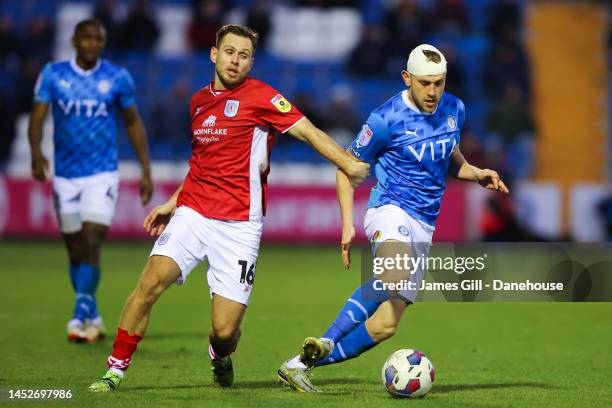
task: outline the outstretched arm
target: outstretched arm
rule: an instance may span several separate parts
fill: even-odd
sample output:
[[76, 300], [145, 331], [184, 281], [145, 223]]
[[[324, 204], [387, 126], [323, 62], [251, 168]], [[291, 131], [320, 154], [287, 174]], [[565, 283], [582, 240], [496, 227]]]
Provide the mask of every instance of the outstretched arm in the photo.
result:
[[306, 117], [291, 128], [288, 133], [292, 136], [310, 145], [325, 158], [337, 166], [348, 178], [353, 186], [357, 186], [365, 180], [369, 173], [369, 164], [359, 161], [353, 160], [352, 156], [346, 152], [330, 137], [311, 123]]
[[146, 132], [143, 123], [135, 105], [130, 105], [122, 110], [126, 128], [127, 134], [134, 149], [141, 166], [142, 172], [139, 189], [141, 201], [142, 205], [146, 205], [150, 200], [153, 192], [153, 183], [152, 183]]
[[34, 102], [30, 116], [28, 126], [28, 136], [31, 152], [31, 168], [33, 178], [38, 181], [46, 181], [49, 166], [48, 161], [43, 154], [41, 145], [43, 136], [43, 123], [48, 112], [49, 104], [38, 102]]
[[488, 189], [499, 191], [508, 194], [509, 190], [496, 171], [489, 169], [481, 169], [468, 163], [458, 148], [452, 153], [451, 164], [449, 171], [452, 175], [461, 180], [478, 182], [482, 186]]
[[336, 185], [337, 195], [339, 203], [341, 215], [342, 231], [341, 247], [343, 263], [346, 269], [350, 268], [351, 259], [350, 258], [350, 247], [355, 235], [355, 230], [353, 222], [354, 189], [346, 175], [342, 171], [338, 170], [336, 174]]

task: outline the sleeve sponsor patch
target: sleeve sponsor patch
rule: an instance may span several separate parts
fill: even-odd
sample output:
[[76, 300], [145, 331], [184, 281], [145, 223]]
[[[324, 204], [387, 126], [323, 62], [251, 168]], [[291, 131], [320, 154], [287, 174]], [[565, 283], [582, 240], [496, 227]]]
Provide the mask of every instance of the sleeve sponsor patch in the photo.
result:
[[271, 103], [281, 112], [284, 113], [288, 113], [291, 109], [291, 105], [281, 94], [277, 94], [274, 98], [271, 99]]
[[357, 144], [356, 147], [358, 148], [366, 146], [369, 144], [372, 137], [373, 133], [368, 124], [365, 124], [362, 128], [357, 140]]

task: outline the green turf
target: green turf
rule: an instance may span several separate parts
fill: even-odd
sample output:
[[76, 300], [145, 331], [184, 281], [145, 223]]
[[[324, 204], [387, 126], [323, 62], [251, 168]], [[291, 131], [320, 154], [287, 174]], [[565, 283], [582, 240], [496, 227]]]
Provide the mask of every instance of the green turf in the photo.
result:
[[[89, 394], [86, 387], [105, 372], [105, 360], [111, 349], [112, 337], [98, 345], [71, 345], [65, 339], [65, 325], [71, 313], [72, 297], [61, 243], [0, 242], [0, 352], [0, 388], [60, 388], [73, 390], [76, 400], [64, 405], [120, 407], [146, 406], [390, 406], [407, 405], [442, 407], [612, 406], [612, 303], [421, 303], [410, 308], [395, 337], [356, 360], [316, 370], [314, 380], [326, 393], [319, 395], [296, 394], [275, 384], [275, 371], [284, 359], [296, 354], [304, 336], [321, 334], [359, 281], [358, 270], [343, 271], [336, 248], [263, 247], [259, 260], [254, 293], [244, 323], [241, 343], [233, 358], [236, 371], [235, 387], [226, 391], [213, 388], [206, 348], [209, 323], [209, 300], [203, 266], [194, 271], [184, 287], [172, 287], [154, 308], [151, 324], [119, 391], [113, 394]], [[109, 328], [114, 330], [122, 303], [135, 284], [151, 245], [111, 244], [104, 248], [102, 282], [99, 290], [100, 308]], [[429, 356], [436, 368], [437, 378], [431, 393], [422, 400], [394, 400], [385, 393], [380, 380], [380, 370], [385, 357], [398, 348], [419, 348]]]

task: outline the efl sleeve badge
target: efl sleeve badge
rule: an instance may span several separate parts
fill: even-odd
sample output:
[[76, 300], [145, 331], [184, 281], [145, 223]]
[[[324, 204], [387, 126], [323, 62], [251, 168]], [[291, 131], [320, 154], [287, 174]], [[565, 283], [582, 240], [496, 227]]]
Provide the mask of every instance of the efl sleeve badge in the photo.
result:
[[281, 94], [277, 94], [272, 100], [271, 98], [271, 102], [280, 112], [285, 113], [289, 112], [291, 109], [291, 105]]

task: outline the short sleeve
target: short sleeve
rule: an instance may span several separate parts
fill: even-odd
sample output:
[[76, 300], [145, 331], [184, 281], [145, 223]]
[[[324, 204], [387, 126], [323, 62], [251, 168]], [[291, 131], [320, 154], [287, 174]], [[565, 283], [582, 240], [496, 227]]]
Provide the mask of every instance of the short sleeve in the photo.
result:
[[43, 69], [40, 73], [37, 79], [34, 90], [34, 94], [33, 98], [34, 102], [44, 103], [47, 104], [51, 102], [53, 95], [53, 76], [52, 67], [51, 63], [47, 63]]
[[389, 145], [390, 137], [388, 127], [384, 119], [376, 113], [372, 113], [362, 128], [360, 132], [353, 141], [348, 150], [353, 156], [362, 161], [373, 164], [383, 149]]
[[279, 132], [284, 133], [293, 127], [298, 122], [304, 118], [304, 115], [283, 96], [271, 87], [267, 87], [263, 91], [261, 96], [262, 98], [259, 111], [259, 118], [270, 125]]
[[459, 128], [462, 132], [465, 124], [466, 115], [465, 112], [465, 107], [464, 103], [460, 100], [458, 102], [458, 122]]
[[119, 77], [119, 88], [118, 99], [119, 105], [123, 108], [125, 108], [135, 104], [136, 103], [135, 96], [135, 88], [133, 80], [130, 74], [126, 69], [122, 69], [121, 73]]

